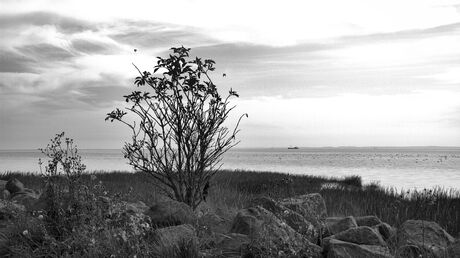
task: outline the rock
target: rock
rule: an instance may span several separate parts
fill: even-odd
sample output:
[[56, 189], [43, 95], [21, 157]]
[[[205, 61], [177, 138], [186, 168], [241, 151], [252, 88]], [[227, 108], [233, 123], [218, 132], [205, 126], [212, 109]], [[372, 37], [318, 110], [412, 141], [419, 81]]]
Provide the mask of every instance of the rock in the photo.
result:
[[387, 258], [394, 257], [390, 254], [390, 250], [386, 247], [371, 245], [361, 245], [350, 243], [335, 239], [331, 239], [328, 245], [328, 249], [326, 250], [327, 258], [371, 258], [369, 257], [378, 258]]
[[197, 206], [195, 210], [195, 214], [196, 214], [198, 218], [207, 214], [212, 213], [212, 209], [210, 205], [206, 202], [203, 201]]
[[208, 234], [208, 235], [212, 233], [225, 233], [229, 231], [231, 224], [230, 226], [230, 221], [226, 220], [219, 216], [213, 213], [208, 213], [198, 218], [198, 224], [201, 230], [202, 230]]
[[352, 216], [347, 216], [349, 217], [330, 217], [326, 219], [326, 235], [334, 235], [340, 232], [347, 230], [351, 228], [356, 228], [357, 224], [355, 220]]
[[397, 232], [397, 238], [398, 240], [397, 245], [399, 249], [405, 246], [415, 246], [422, 250], [420, 252], [428, 254], [432, 257], [444, 257], [447, 252], [447, 248], [454, 243], [455, 239], [438, 225], [437, 223], [428, 221], [416, 220], [406, 220], [400, 227]]
[[5, 189], [9, 191], [11, 195], [13, 195], [17, 192], [23, 192], [25, 188], [24, 187], [23, 183], [16, 179], [17, 178], [12, 178], [6, 183], [5, 188]]
[[264, 208], [273, 213], [276, 217], [285, 222], [292, 228], [297, 232], [306, 237], [309, 241], [313, 243], [317, 243], [319, 238], [320, 231], [321, 229], [317, 228], [311, 223], [305, 219], [302, 215], [284, 206], [270, 198], [266, 197], [263, 197], [252, 200], [252, 205], [258, 205]]
[[305, 219], [311, 223], [317, 228], [323, 228], [325, 219], [327, 216], [327, 212], [325, 202], [322, 196], [318, 192], [313, 194], [308, 194], [282, 200], [280, 204], [302, 215]]
[[338, 233], [330, 237], [336, 239], [343, 241], [357, 244], [362, 245], [370, 245], [387, 246], [381, 235], [375, 230], [370, 227], [366, 226], [351, 228], [347, 230]]
[[159, 202], [152, 206], [144, 213], [149, 216], [153, 225], [160, 226], [170, 226], [184, 224], [196, 224], [197, 218], [191, 207], [184, 203], [172, 200], [168, 201]]
[[40, 200], [40, 194], [37, 192], [33, 190], [25, 188], [23, 191], [17, 192], [11, 195], [10, 200], [11, 201], [22, 205], [29, 211], [34, 211], [44, 209], [45, 205], [45, 200]]
[[196, 234], [194, 227], [188, 224], [181, 224], [183, 225], [172, 226], [158, 229], [154, 232], [155, 252], [159, 257], [177, 257], [181, 249], [189, 249], [186, 251], [193, 251], [192, 249], [197, 250], [197, 242], [198, 242]]
[[284, 255], [298, 255], [301, 253], [310, 253], [311, 257], [320, 257], [321, 253], [321, 248], [311, 243], [301, 235], [284, 222], [279, 219], [271, 212], [260, 206], [256, 206], [249, 208], [240, 210], [237, 214], [233, 222], [230, 232], [248, 235], [253, 240], [254, 248], [261, 252], [252, 255], [259, 256], [268, 256], [273, 255], [280, 256], [280, 251]]
[[448, 247], [448, 256], [454, 258], [460, 258], [460, 239], [458, 239]]
[[373, 227], [375, 229], [379, 232], [383, 239], [384, 240], [386, 241], [396, 234], [396, 229], [389, 225], [389, 224], [383, 222]]
[[426, 254], [424, 257], [424, 253], [418, 246], [412, 245], [405, 245], [400, 247], [399, 247], [396, 252], [396, 258], [415, 258], [426, 257]]
[[358, 217], [355, 217], [355, 220], [358, 226], [365, 226], [372, 227], [382, 223], [382, 222], [378, 217], [374, 216], [362, 216]]

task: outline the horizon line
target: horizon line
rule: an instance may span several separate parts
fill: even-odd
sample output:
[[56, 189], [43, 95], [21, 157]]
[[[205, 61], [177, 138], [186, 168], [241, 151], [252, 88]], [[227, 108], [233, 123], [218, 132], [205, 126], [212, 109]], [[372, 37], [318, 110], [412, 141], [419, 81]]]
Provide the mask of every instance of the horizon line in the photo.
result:
[[[371, 145], [367, 146], [313, 146], [294, 146], [288, 145], [290, 146], [283, 146], [261, 147], [235, 147], [231, 149], [288, 149], [288, 147], [296, 147], [300, 150], [301, 149], [328, 149], [351, 148], [378, 148], [382, 149], [389, 148], [398, 148], [402, 149], [415, 148], [447, 148], [451, 149], [460, 148], [460, 146], [446, 145], [414, 145], [400, 146], [402, 145], [396, 146], [375, 146]], [[5, 149], [0, 147], [0, 151], [22, 151], [39, 150], [39, 148], [13, 148], [11, 149], [7, 148]], [[77, 148], [80, 150], [122, 150], [122, 148]]]

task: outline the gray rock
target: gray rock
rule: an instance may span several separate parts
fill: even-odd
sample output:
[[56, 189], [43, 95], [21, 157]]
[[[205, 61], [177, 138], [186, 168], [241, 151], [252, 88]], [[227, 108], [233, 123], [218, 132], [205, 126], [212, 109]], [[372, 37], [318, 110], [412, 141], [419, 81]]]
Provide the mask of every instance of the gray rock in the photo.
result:
[[14, 195], [15, 193], [24, 191], [25, 188], [24, 187], [23, 183], [16, 179], [17, 178], [13, 178], [9, 180], [8, 181], [5, 185], [5, 189], [9, 191], [11, 195]]
[[361, 245], [370, 245], [387, 246], [381, 235], [375, 230], [370, 227], [366, 226], [351, 228], [347, 230], [338, 233], [332, 236], [332, 238], [347, 242], [353, 243]]
[[355, 217], [355, 220], [358, 226], [366, 226], [370, 227], [375, 226], [383, 222], [377, 217], [375, 216], [361, 216], [359, 217]]
[[415, 246], [419, 248], [422, 253], [426, 254], [431, 257], [445, 257], [447, 253], [447, 248], [454, 243], [455, 239], [443, 229], [435, 222], [418, 220], [408, 220], [401, 225], [397, 232], [397, 245], [399, 249], [403, 248], [405, 246]]
[[327, 218], [325, 222], [326, 224], [326, 235], [334, 235], [340, 232], [347, 230], [351, 228], [356, 228], [357, 224], [355, 220], [352, 216], [347, 216], [349, 217], [331, 217]]
[[209, 234], [216, 233], [220, 233], [222, 234], [228, 232], [230, 228], [231, 221], [229, 221], [213, 213], [208, 213], [198, 218], [198, 224], [201, 230], [208, 233]]
[[317, 228], [324, 228], [325, 225], [324, 222], [327, 216], [327, 212], [325, 202], [322, 196], [318, 193], [303, 195], [291, 198], [284, 199], [279, 203], [286, 207], [302, 215], [305, 219], [311, 223]]
[[26, 210], [31, 211], [39, 210], [44, 208], [44, 199], [43, 201], [43, 205], [41, 205], [40, 198], [40, 193], [37, 192], [33, 190], [27, 188], [20, 192], [16, 192], [10, 196], [10, 201], [23, 205], [26, 209]]
[[321, 254], [321, 248], [318, 246], [311, 243], [301, 235], [284, 222], [279, 219], [271, 212], [260, 206], [257, 206], [240, 210], [237, 214], [233, 222], [230, 232], [243, 234], [247, 235], [254, 240], [254, 247], [263, 253], [254, 254], [261, 256], [274, 255], [279, 256], [300, 255], [300, 253], [310, 253], [311, 257], [319, 257]]
[[371, 258], [369, 257], [378, 258], [388, 258], [393, 257], [390, 252], [390, 250], [386, 247], [371, 245], [361, 245], [350, 243], [335, 239], [331, 239], [328, 245], [328, 249], [326, 250], [327, 258]]
[[[406, 245], [399, 247], [396, 251], [396, 257], [399, 258], [414, 258], [427, 257], [427, 255], [417, 246], [413, 245]], [[432, 257], [431, 255], [428, 257]]]
[[321, 228], [316, 227], [297, 212], [294, 211], [286, 207], [270, 198], [266, 197], [261, 197], [252, 201], [253, 206], [258, 205], [264, 208], [273, 213], [276, 217], [285, 222], [292, 228], [297, 232], [306, 237], [309, 241], [313, 243], [317, 243], [318, 241]]
[[373, 227], [375, 229], [379, 232], [383, 239], [384, 240], [386, 241], [396, 234], [396, 229], [389, 225], [389, 224], [383, 222]]
[[160, 226], [170, 226], [184, 224], [195, 224], [197, 220], [196, 216], [192, 209], [187, 204], [171, 200], [167, 201], [159, 202], [152, 206], [144, 213], [149, 216], [153, 225]]

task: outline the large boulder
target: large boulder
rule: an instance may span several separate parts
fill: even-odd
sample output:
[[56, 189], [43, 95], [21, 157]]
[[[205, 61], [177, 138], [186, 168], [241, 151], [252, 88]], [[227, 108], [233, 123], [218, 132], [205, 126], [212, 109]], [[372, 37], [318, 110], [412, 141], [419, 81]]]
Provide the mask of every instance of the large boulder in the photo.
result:
[[178, 256], [184, 249], [192, 253], [195, 249], [197, 253], [197, 243], [198, 241], [194, 227], [188, 224], [184, 224], [180, 225], [162, 228], [155, 230], [154, 235], [154, 241], [155, 253], [160, 257], [180, 257]]
[[435, 222], [419, 220], [407, 220], [399, 228], [397, 232], [397, 245], [399, 249], [410, 247], [415, 250], [417, 248], [413, 248], [410, 246], [414, 246], [421, 250], [422, 253], [426, 254], [430, 257], [445, 257], [448, 247], [454, 243], [455, 239], [443, 229]]
[[330, 217], [325, 220], [326, 226], [326, 234], [324, 235], [334, 235], [340, 232], [345, 231], [349, 229], [358, 227], [358, 226], [353, 216], [349, 216], [347, 217]]
[[191, 207], [184, 203], [172, 200], [168, 201], [159, 202], [152, 206], [144, 213], [149, 216], [151, 220], [152, 224], [160, 227], [165, 226], [170, 226], [184, 224], [196, 224], [197, 218]]
[[315, 194], [310, 194], [293, 197], [291, 198], [283, 199], [280, 203], [286, 207], [302, 215], [305, 219], [313, 224], [317, 228], [324, 228], [324, 222], [327, 216], [327, 212], [325, 202], [322, 196], [318, 193], [313, 193]]
[[24, 191], [25, 188], [22, 182], [15, 178], [13, 178], [9, 180], [8, 181], [5, 185], [5, 189], [8, 190], [11, 195], [15, 194], [15, 193]]
[[371, 258], [369, 257], [376, 258], [388, 258], [393, 257], [390, 252], [389, 248], [376, 245], [360, 245], [339, 240], [335, 239], [330, 239], [326, 252], [327, 254], [327, 258]]
[[383, 222], [379, 224], [372, 227], [373, 228], [379, 232], [383, 239], [384, 240], [386, 241], [396, 234], [396, 229], [388, 224]]
[[276, 217], [285, 222], [292, 228], [297, 232], [306, 237], [309, 241], [313, 243], [317, 243], [319, 238], [320, 230], [322, 229], [316, 227], [297, 212], [294, 211], [286, 207], [270, 198], [266, 197], [261, 197], [253, 200], [252, 203], [254, 205], [258, 205], [264, 208], [273, 213]]
[[31, 189], [26, 188], [19, 192], [13, 193], [10, 197], [10, 201], [20, 204], [24, 206], [25, 206], [28, 211], [32, 211], [42, 209], [44, 208], [45, 199], [44, 201], [43, 199], [43, 205], [40, 205], [42, 202], [39, 202], [41, 194]]
[[321, 248], [318, 246], [311, 243], [304, 237], [278, 218], [271, 212], [260, 206], [256, 206], [249, 208], [243, 209], [238, 212], [233, 222], [230, 232], [248, 235], [252, 239], [254, 239], [255, 247], [256, 249], [262, 251], [258, 255], [266, 256], [267, 255], [287, 256], [292, 255], [308, 254], [308, 257], [321, 257]]
[[358, 226], [365, 226], [372, 227], [377, 225], [383, 222], [377, 217], [375, 216], [361, 216], [359, 217], [355, 217], [355, 220]]
[[347, 242], [353, 243], [361, 245], [370, 245], [387, 246], [381, 235], [375, 230], [370, 227], [363, 226], [361, 227], [351, 228], [347, 230], [338, 233], [332, 236], [332, 238]]

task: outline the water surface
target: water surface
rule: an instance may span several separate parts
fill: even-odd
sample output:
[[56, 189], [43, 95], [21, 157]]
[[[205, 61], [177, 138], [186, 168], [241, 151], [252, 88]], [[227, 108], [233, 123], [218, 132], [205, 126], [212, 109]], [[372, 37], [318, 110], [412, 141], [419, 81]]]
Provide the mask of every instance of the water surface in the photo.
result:
[[[289, 150], [285, 148], [247, 148], [233, 149], [225, 155], [223, 168], [230, 169], [240, 169], [260, 171], [271, 171], [295, 174], [305, 174], [340, 177], [350, 175], [360, 175], [365, 182], [379, 182], [383, 185], [401, 188], [428, 188], [437, 186], [460, 189], [460, 148], [425, 147], [383, 148], [367, 147], [363, 148], [347, 147], [337, 148], [302, 148], [295, 150]], [[89, 171], [103, 170], [108, 171], [132, 171], [131, 167], [127, 164], [120, 150], [106, 149], [99, 150], [80, 150], [83, 160]], [[0, 172], [12, 171], [33, 172], [39, 172], [38, 159], [46, 160], [41, 152], [34, 150], [0, 150]]]

